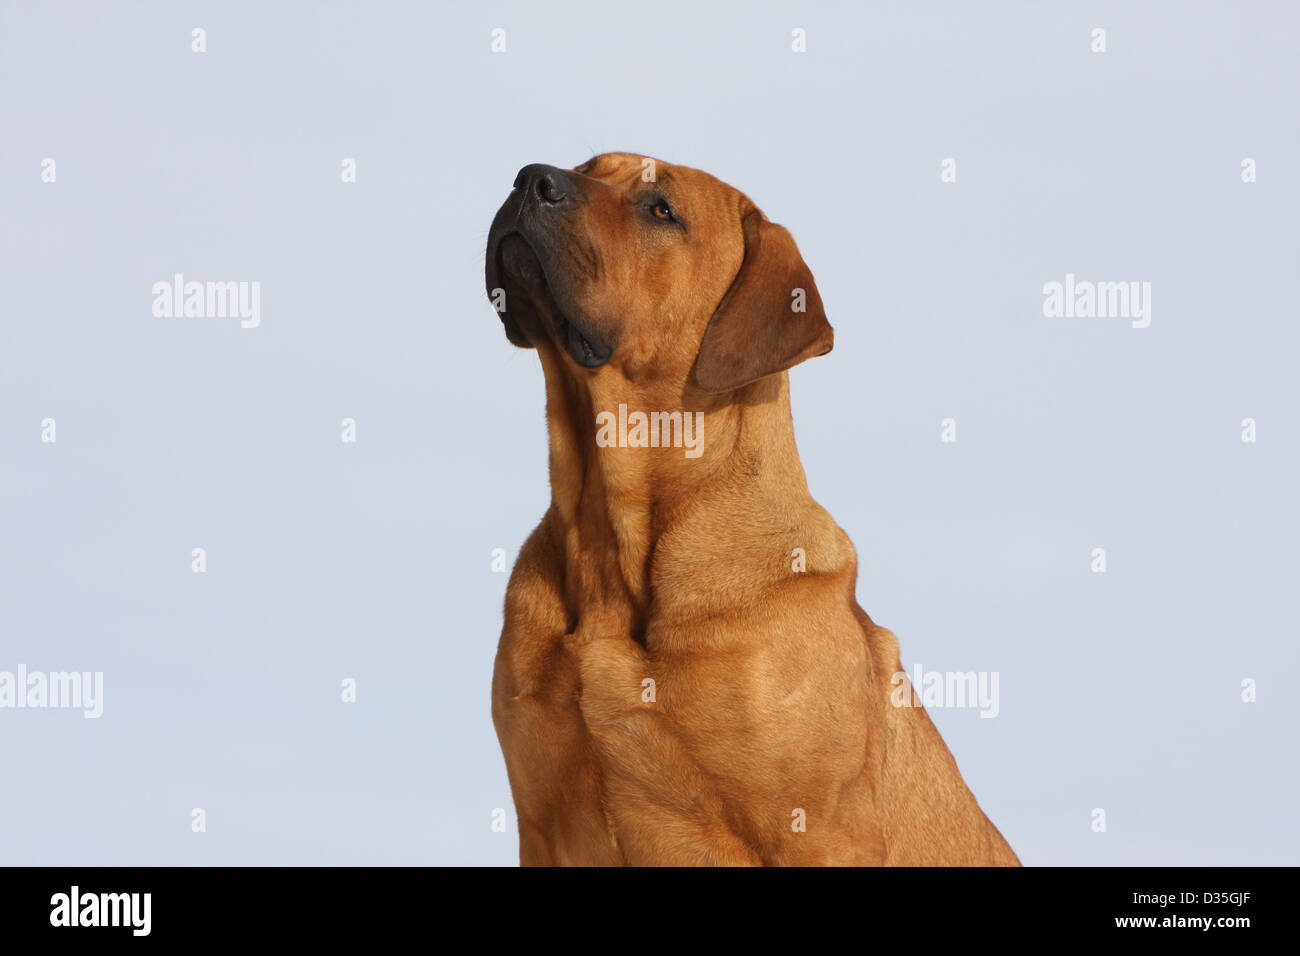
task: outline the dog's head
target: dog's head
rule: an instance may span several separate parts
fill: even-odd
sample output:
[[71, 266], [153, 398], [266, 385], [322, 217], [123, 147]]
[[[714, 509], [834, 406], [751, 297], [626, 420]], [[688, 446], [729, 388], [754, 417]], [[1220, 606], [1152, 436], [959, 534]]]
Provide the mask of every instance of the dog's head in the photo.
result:
[[569, 171], [546, 165], [524, 166], [491, 226], [486, 257], [486, 284], [510, 341], [518, 346], [557, 350], [567, 357], [571, 374], [598, 374], [597, 370], [615, 369], [630, 378], [652, 378], [717, 392], [729, 391], [831, 350], [833, 335], [815, 284], [788, 231], [773, 223], [742, 193], [703, 172], [628, 154], [600, 155]]

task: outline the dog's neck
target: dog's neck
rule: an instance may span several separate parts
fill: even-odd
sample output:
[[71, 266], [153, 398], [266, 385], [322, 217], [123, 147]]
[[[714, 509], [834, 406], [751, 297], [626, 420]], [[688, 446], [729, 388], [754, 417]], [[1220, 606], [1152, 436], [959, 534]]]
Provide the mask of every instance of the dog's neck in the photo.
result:
[[[690, 391], [684, 400], [681, 387], [631, 382], [613, 370], [575, 376], [557, 353], [542, 353], [546, 384], [553, 532], [564, 555], [566, 602], [574, 618], [593, 628], [615, 628], [641, 639], [653, 597], [652, 576], [658, 545], [683, 522], [707, 520], [720, 554], [744, 546], [748, 536], [760, 533], [745, 517], [797, 504], [809, 495], [795, 446], [786, 372], [773, 375], [725, 396]], [[635, 447], [636, 433], [625, 424], [636, 412], [694, 415], [690, 437], [699, 443], [694, 447]], [[703, 507], [709, 499], [727, 502], [727, 512]]]

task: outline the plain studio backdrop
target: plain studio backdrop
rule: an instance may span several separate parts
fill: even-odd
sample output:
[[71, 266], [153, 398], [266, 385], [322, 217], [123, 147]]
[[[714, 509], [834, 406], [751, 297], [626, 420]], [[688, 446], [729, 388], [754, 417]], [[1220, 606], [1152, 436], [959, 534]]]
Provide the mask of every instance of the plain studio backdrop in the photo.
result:
[[[622, 149], [704, 169], [744, 191], [800, 242], [836, 330], [836, 350], [791, 372], [796, 431], [812, 492], [856, 542], [862, 606], [899, 636], [907, 669], [997, 673], [1000, 712], [931, 711], [979, 802], [1027, 864], [1297, 863], [1297, 850], [1297, 407], [1298, 12], [1294, 4], [972, 4], [740, 3], [24, 4], [0, 5], [0, 670], [103, 672], [103, 716], [88, 720], [76, 709], [0, 709], [0, 863], [512, 864], [518, 859], [513, 808], [488, 706], [506, 575], [491, 567], [498, 547], [509, 565], [548, 504], [542, 380], [536, 354], [509, 347], [482, 288], [483, 242], [520, 166], [536, 161], [572, 167], [596, 152]], [[153, 283], [186, 280], [260, 282], [261, 322], [154, 316]], [[1151, 282], [1151, 320], [1046, 317], [1043, 286], [1075, 280]]]

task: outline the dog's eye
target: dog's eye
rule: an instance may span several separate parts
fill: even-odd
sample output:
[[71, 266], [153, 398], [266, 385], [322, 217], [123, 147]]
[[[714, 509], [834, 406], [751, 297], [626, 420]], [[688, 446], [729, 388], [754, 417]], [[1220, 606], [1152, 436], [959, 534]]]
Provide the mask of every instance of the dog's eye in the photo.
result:
[[665, 222], [673, 222], [677, 221], [670, 206], [663, 200], [659, 200], [650, 205], [650, 211], [655, 218]]

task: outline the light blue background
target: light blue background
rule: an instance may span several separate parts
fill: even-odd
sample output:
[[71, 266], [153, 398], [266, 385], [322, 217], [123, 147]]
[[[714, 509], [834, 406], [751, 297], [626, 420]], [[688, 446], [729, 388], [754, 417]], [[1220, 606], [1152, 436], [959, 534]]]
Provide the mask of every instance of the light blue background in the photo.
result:
[[[705, 169], [745, 191], [798, 238], [837, 331], [836, 351], [791, 373], [797, 431], [812, 490], [857, 543], [863, 607], [899, 635], [907, 666], [1000, 672], [1001, 716], [952, 709], [933, 713], [972, 790], [1027, 864], [1300, 863], [1297, 674], [1297, 189], [1300, 14], [1294, 4], [841, 4], [682, 3], [30, 4], [4, 0], [0, 23], [0, 669], [104, 671], [105, 715], [95, 722], [71, 711], [0, 711], [0, 863], [510, 864], [516, 861], [513, 809], [488, 707], [505, 576], [490, 571], [493, 547], [513, 555], [548, 503], [541, 373], [535, 355], [509, 347], [482, 291], [483, 246], [491, 217], [525, 162], [574, 165], [598, 150], [626, 149]], [[172, 276], [262, 282], [262, 327], [243, 331], [234, 320], [154, 319], [150, 286]], [[1153, 282], [1153, 324], [1043, 317], [1041, 287], [1065, 277]], [[190, 573], [191, 548], [207, 548], [208, 573]], [[358, 680], [358, 703], [339, 703], [342, 678]], [[357, 158], [358, 183], [340, 183], [342, 158]], [[1090, 30], [1105, 27], [1109, 52], [1090, 53]], [[938, 441], [943, 417], [957, 419], [957, 444]], [[808, 53], [790, 52], [791, 28], [807, 29]], [[1259, 183], [1240, 182], [1242, 158], [1257, 159]], [[357, 419], [358, 443], [340, 442], [341, 418]], [[509, 833], [491, 832], [494, 807], [509, 809]], [[1108, 573], [1090, 573], [1092, 548], [1107, 549]], [[957, 159], [958, 183], [939, 182], [943, 158]], [[207, 809], [207, 833], [190, 832], [191, 808]], [[207, 53], [190, 52], [192, 27], [207, 29]], [[57, 160], [57, 184], [40, 183], [42, 158]], [[40, 443], [43, 418], [57, 419], [58, 443]], [[1258, 680], [1258, 703], [1240, 702], [1242, 679]], [[492, 28], [506, 29], [507, 53], [490, 53]], [[1246, 416], [1258, 420], [1258, 443], [1239, 440]], [[1107, 810], [1108, 832], [1091, 832], [1092, 808]]]

